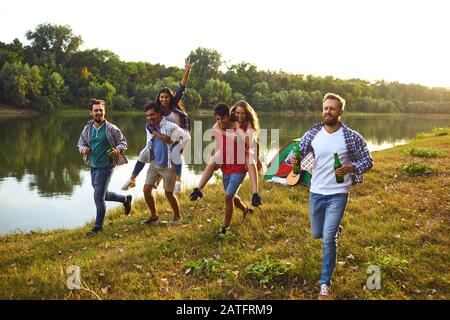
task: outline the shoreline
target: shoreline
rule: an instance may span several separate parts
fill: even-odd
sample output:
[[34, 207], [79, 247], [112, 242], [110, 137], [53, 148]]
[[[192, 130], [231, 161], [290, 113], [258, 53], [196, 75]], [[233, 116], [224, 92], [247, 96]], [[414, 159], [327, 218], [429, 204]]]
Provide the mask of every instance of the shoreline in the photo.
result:
[[0, 105], [0, 117], [16, 116], [17, 117], [37, 117], [35, 116], [45, 115], [45, 113], [33, 108], [22, 108], [3, 105]]
[[[44, 116], [50, 115], [34, 108], [22, 108], [9, 106], [0, 104], [0, 117], [29, 117]], [[345, 116], [410, 116], [419, 117], [423, 116], [432, 117], [450, 117], [450, 114], [442, 113], [431, 113], [427, 114], [421, 113], [365, 113], [349, 111], [346, 111], [343, 116], [345, 120]], [[280, 116], [309, 116], [320, 115], [321, 111], [305, 112], [298, 112], [289, 110], [287, 111], [260, 111], [256, 110], [257, 114], [263, 116], [275, 115]], [[62, 116], [86, 115], [90, 112], [86, 109], [78, 108], [66, 108], [64, 109], [56, 110], [53, 115]], [[143, 113], [138, 109], [131, 109], [129, 110], [114, 110], [107, 112], [113, 115], [140, 115]], [[189, 115], [200, 116], [208, 116], [213, 115], [213, 110], [203, 108], [199, 108], [188, 112]]]

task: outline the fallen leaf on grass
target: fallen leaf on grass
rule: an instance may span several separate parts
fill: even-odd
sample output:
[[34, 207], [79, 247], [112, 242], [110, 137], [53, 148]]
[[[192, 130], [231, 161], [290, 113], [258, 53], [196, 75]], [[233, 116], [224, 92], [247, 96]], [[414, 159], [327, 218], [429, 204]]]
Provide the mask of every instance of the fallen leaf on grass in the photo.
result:
[[350, 254], [345, 258], [348, 260], [353, 260], [356, 258], [351, 254]]
[[168, 293], [169, 292], [169, 288], [167, 287], [161, 287], [160, 289], [160, 293], [164, 295]]
[[101, 291], [105, 294], [107, 294], [110, 288], [111, 288], [110, 285], [108, 285], [106, 286], [102, 288], [101, 287]]

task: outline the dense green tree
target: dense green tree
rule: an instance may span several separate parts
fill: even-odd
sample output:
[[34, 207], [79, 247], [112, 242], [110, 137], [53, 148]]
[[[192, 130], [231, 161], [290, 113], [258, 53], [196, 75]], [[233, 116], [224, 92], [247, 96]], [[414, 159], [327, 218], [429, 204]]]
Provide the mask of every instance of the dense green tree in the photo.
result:
[[202, 98], [200, 94], [194, 89], [190, 88], [186, 88], [185, 92], [183, 96], [183, 102], [187, 111], [189, 111], [197, 109], [202, 105]]
[[227, 82], [217, 79], [209, 79], [206, 83], [204, 88], [201, 92], [203, 99], [203, 105], [207, 107], [211, 107], [219, 103], [227, 103], [229, 104], [233, 102], [231, 101], [232, 95], [232, 90], [230, 86]]
[[293, 89], [288, 92], [287, 101], [287, 109], [292, 110], [303, 112], [308, 112], [311, 104], [309, 96], [307, 92], [303, 90], [297, 90]]
[[287, 106], [288, 100], [288, 91], [284, 90], [273, 92], [270, 95], [270, 101], [271, 109], [276, 110], [287, 110], [288, 108], [288, 104]]
[[240, 63], [232, 65], [227, 71], [224, 75], [224, 80], [228, 82], [232, 88], [233, 92], [239, 92], [245, 96], [250, 97], [253, 92], [252, 88], [254, 84], [261, 81], [261, 76], [257, 70], [256, 66], [245, 62]]
[[112, 84], [107, 81], [101, 84], [98, 83], [94, 81], [90, 82], [88, 90], [89, 95], [88, 96], [87, 100], [91, 97], [93, 97], [105, 100], [109, 109], [113, 109], [113, 99], [116, 93], [116, 90]]
[[26, 37], [31, 43], [28, 49], [28, 62], [32, 64], [45, 64], [53, 68], [66, 63], [77, 50], [82, 43], [82, 38], [73, 34], [71, 28], [68, 26], [56, 25], [45, 23], [37, 26], [34, 31], [27, 31]]
[[16, 106], [30, 106], [30, 102], [37, 99], [40, 95], [42, 87], [42, 81], [43, 79], [37, 66], [30, 68], [28, 64], [23, 64], [19, 62], [15, 63], [5, 63], [0, 72], [0, 80], [2, 85], [4, 97], [3, 97], [6, 102]]
[[119, 95], [115, 95], [112, 100], [112, 105], [115, 110], [127, 110], [132, 108], [134, 103], [134, 97], [132, 97], [130, 98], [120, 94]]
[[7, 62], [11, 63], [18, 62], [24, 62], [24, 49], [22, 44], [16, 37], [11, 44], [6, 44], [2, 42], [0, 42], [0, 66], [2, 66]]
[[42, 71], [43, 77], [43, 85], [41, 95], [36, 101], [36, 107], [43, 111], [50, 112], [56, 110], [62, 103], [62, 97], [64, 97], [68, 88], [64, 84], [64, 80], [60, 74], [56, 72], [52, 72], [48, 70]]
[[192, 69], [191, 80], [190, 80], [193, 84], [194, 87], [200, 87], [204, 85], [209, 79], [213, 78], [217, 78], [219, 74], [219, 68], [222, 64], [221, 57], [220, 53], [215, 50], [204, 48], [198, 47], [195, 51], [191, 51], [188, 57], [195, 67]]

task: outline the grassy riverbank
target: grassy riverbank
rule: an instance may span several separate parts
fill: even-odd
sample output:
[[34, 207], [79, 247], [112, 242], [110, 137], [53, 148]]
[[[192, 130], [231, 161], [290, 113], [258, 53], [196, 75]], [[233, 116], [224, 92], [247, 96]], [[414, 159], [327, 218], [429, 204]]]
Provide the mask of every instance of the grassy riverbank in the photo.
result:
[[[108, 213], [104, 232], [92, 238], [84, 237], [89, 226], [80, 229], [7, 235], [0, 237], [0, 299], [269, 299], [316, 299], [321, 265], [321, 241], [311, 239], [308, 212], [308, 191], [302, 187], [291, 188], [262, 182], [263, 206], [243, 222], [241, 212], [236, 212], [232, 224], [233, 235], [218, 239], [214, 234], [223, 221], [223, 192], [219, 184], [206, 187], [206, 197], [195, 207], [185, 193], [180, 197], [184, 224], [177, 226], [169, 226], [163, 223], [155, 226], [142, 226], [139, 222], [147, 216], [146, 204], [141, 200], [134, 202], [132, 216], [124, 217], [121, 207]], [[375, 164], [373, 170], [365, 175], [365, 183], [353, 188], [343, 223], [344, 230], [340, 240], [337, 266], [333, 276], [335, 299], [450, 299], [450, 280], [449, 205], [450, 183], [450, 128], [431, 134], [423, 134], [409, 144], [373, 153]], [[377, 265], [381, 271], [381, 290], [369, 290], [365, 288], [368, 275], [366, 271], [369, 265]], [[66, 285], [68, 275], [67, 268], [72, 265], [80, 266], [82, 289], [70, 291]], [[159, 197], [158, 202], [162, 220], [169, 220], [171, 215], [166, 201]], [[240, 193], [243, 199], [250, 199], [249, 183], [247, 179]]]
[[42, 114], [41, 112], [35, 109], [31, 108], [21, 108], [13, 107], [1, 104], [0, 105], [0, 117], [33, 117]]

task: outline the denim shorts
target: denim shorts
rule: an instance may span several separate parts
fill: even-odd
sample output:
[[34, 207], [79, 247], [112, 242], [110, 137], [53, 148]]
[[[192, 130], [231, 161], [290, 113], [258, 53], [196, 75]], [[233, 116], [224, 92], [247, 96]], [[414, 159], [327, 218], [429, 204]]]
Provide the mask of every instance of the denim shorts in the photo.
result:
[[223, 182], [223, 184], [226, 195], [232, 197], [236, 195], [246, 175], [246, 173], [239, 173], [235, 174], [223, 174], [222, 178]]

